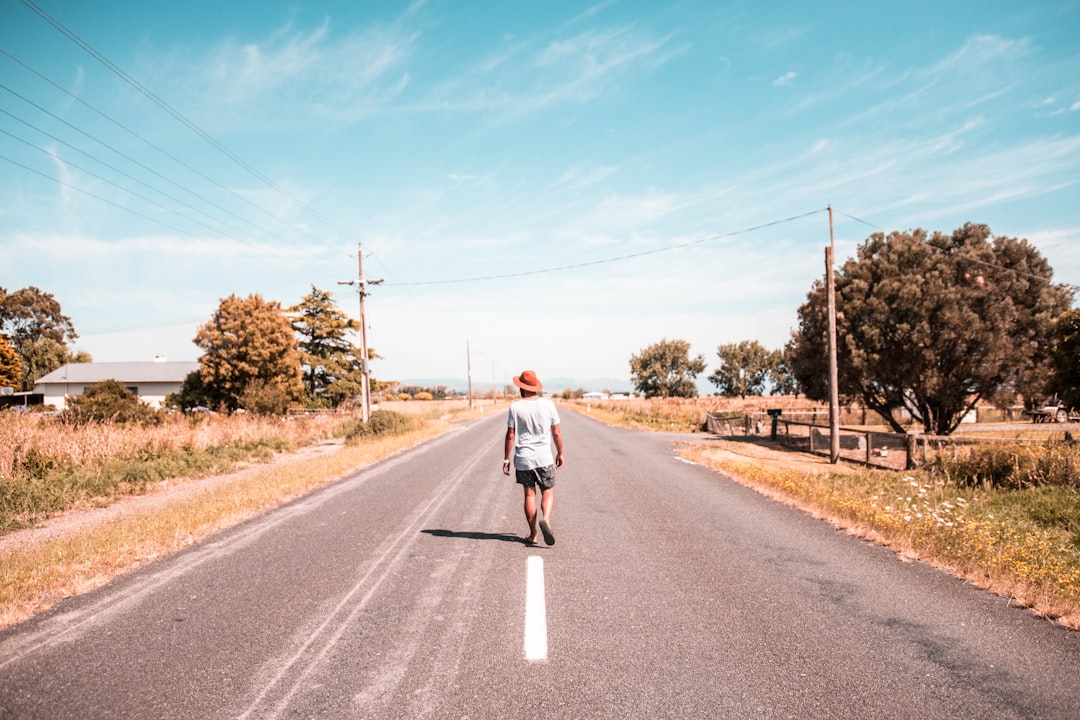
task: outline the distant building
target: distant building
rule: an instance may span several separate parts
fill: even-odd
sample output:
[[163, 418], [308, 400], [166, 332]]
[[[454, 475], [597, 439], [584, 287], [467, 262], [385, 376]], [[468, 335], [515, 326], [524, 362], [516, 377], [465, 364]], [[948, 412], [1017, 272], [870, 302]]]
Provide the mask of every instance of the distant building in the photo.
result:
[[171, 362], [157, 360], [152, 362], [100, 362], [67, 364], [39, 379], [35, 384], [34, 392], [43, 395], [45, 405], [54, 405], [58, 411], [64, 409], [67, 397], [80, 395], [88, 388], [107, 380], [117, 380], [150, 406], [157, 408], [162, 405], [166, 396], [179, 391], [185, 378], [200, 367], [198, 361]]

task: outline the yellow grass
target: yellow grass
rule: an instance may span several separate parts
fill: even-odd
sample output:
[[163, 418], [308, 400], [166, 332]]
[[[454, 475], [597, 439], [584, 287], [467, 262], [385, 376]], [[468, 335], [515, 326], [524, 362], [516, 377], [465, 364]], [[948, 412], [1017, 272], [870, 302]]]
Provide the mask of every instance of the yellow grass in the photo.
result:
[[493, 401], [489, 399], [474, 399], [472, 409], [469, 408], [469, 401], [465, 399], [454, 399], [452, 400], [417, 400], [405, 401], [397, 400], [380, 402], [378, 406], [380, 409], [428, 418], [455, 419], [463, 419], [479, 417], [494, 412], [502, 412], [508, 408], [509, 402], [503, 398]]
[[160, 509], [136, 514], [71, 535], [25, 548], [18, 547], [0, 556], [0, 628], [14, 624], [48, 608], [64, 597], [86, 592], [122, 574], [285, 503], [364, 466], [450, 430], [450, 424], [429, 421], [415, 431], [399, 436], [377, 438], [344, 447], [333, 454], [277, 466], [253, 468], [194, 496]]
[[234, 443], [252, 442], [267, 437], [285, 437], [295, 447], [302, 447], [334, 436], [343, 421], [339, 416], [327, 415], [297, 418], [268, 418], [251, 415], [224, 416], [220, 415], [198, 416], [171, 415], [161, 426], [129, 426], [101, 423], [76, 426], [61, 423], [53, 416], [0, 412], [0, 478], [8, 476], [16, 463], [32, 447], [43, 455], [65, 463], [80, 465], [131, 454], [145, 447], [172, 449], [188, 447], [198, 450]]
[[707, 412], [729, 412], [762, 413], [771, 408], [781, 408], [784, 412], [817, 410], [827, 412], [819, 402], [789, 396], [738, 398], [709, 397], [692, 398], [633, 398], [621, 400], [578, 400], [568, 401], [571, 407], [584, 411], [604, 421], [638, 429], [680, 432], [696, 432], [704, 425]]

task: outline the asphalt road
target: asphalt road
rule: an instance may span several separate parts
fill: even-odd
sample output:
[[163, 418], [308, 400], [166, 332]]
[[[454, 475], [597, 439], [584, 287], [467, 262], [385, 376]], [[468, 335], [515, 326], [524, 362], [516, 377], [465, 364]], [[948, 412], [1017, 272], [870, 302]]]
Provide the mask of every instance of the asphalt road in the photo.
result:
[[558, 473], [554, 547], [525, 547], [520, 489], [501, 474], [502, 412], [376, 466], [0, 633], [0, 718], [802, 718], [1080, 718], [1080, 637], [922, 564], [908, 562], [676, 457], [669, 437], [610, 428], [567, 411], [562, 414], [568, 464]]

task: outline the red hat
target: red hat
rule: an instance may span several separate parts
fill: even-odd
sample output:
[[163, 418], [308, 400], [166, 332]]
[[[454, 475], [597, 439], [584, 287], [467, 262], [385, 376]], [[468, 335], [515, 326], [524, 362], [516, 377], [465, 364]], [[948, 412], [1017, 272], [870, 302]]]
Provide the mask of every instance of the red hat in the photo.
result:
[[524, 370], [520, 376], [513, 377], [513, 381], [516, 386], [527, 391], [538, 392], [542, 391], [542, 384], [536, 376], [535, 372], [531, 370]]

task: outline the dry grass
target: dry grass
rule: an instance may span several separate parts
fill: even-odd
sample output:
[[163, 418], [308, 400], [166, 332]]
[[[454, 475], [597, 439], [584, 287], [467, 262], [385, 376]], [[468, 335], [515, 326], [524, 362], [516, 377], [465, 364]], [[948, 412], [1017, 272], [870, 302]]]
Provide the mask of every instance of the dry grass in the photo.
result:
[[228, 482], [217, 483], [205, 491], [159, 509], [140, 512], [70, 535], [27, 547], [14, 547], [0, 556], [0, 628], [17, 623], [49, 607], [65, 597], [89, 591], [114, 578], [303, 495], [350, 472], [415, 445], [451, 429], [446, 423], [431, 422], [405, 435], [376, 437], [357, 445], [344, 447], [333, 454], [271, 467], [259, 466], [230, 477]]
[[693, 398], [657, 398], [651, 399], [633, 398], [622, 400], [580, 400], [566, 401], [573, 407], [584, 411], [606, 422], [613, 423], [636, 429], [682, 432], [696, 432], [702, 429], [708, 412], [763, 412], [770, 408], [779, 408], [787, 412], [817, 410], [827, 412], [820, 403], [790, 396], [739, 398], [710, 397]]
[[291, 419], [267, 418], [250, 415], [226, 416], [220, 415], [196, 416], [171, 415], [161, 426], [128, 426], [109, 423], [96, 423], [80, 426], [64, 424], [52, 416], [0, 412], [0, 479], [7, 477], [31, 448], [43, 455], [64, 463], [83, 465], [134, 454], [143, 448], [172, 449], [189, 448], [197, 450], [226, 445], [254, 442], [267, 437], [283, 437], [294, 447], [302, 447], [334, 436], [341, 426], [341, 418], [328, 415]]
[[473, 409], [469, 409], [469, 402], [466, 398], [465, 399], [441, 400], [384, 401], [378, 405], [380, 409], [432, 419], [464, 419], [480, 417], [485, 414], [504, 411], [509, 407], [509, 402], [504, 399], [493, 401], [489, 399], [473, 399]]

